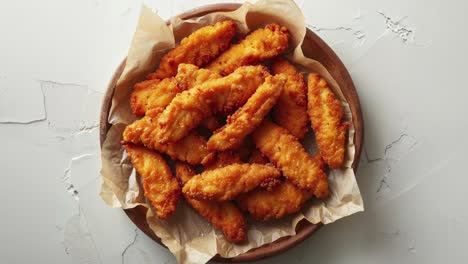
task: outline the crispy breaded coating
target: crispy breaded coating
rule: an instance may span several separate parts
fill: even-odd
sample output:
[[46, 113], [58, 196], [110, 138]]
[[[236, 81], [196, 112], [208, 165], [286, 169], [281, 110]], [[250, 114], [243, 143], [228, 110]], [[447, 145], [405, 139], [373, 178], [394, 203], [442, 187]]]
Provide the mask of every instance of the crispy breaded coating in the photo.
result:
[[137, 116], [143, 116], [146, 111], [146, 103], [148, 99], [151, 95], [156, 89], [161, 81], [162, 80], [156, 79], [152, 80], [146, 80], [135, 84], [134, 89], [131, 95], [130, 102], [131, 109], [133, 113]]
[[[145, 90], [134, 89], [131, 95], [130, 104], [133, 113], [137, 116], [142, 116], [150, 109], [154, 109], [159, 108], [161, 112], [168, 103], [174, 98], [176, 94], [181, 92], [185, 89], [181, 86], [177, 85], [175, 78], [168, 78], [161, 80], [157, 83], [150, 86]], [[142, 96], [142, 93], [146, 93], [146, 96]]]
[[291, 134], [285, 129], [265, 119], [260, 126], [252, 133], [252, 138], [258, 149], [272, 162], [280, 169], [285, 177], [301, 189], [313, 192], [316, 197], [323, 198], [329, 194], [327, 178], [325, 174], [315, 162], [313, 158], [309, 156], [295, 136]]
[[260, 61], [271, 59], [285, 51], [288, 46], [289, 34], [287, 29], [276, 24], [269, 24], [264, 28], [258, 29], [251, 33], [243, 40], [239, 43], [231, 46], [228, 50], [223, 53], [206, 67], [211, 70], [216, 71], [224, 75], [229, 74], [241, 66], [254, 64]]
[[295, 67], [283, 58], [279, 57], [272, 63], [272, 72], [275, 74], [283, 74], [287, 76], [287, 81], [282, 94], [279, 98], [277, 103], [272, 111], [272, 117], [273, 121], [286, 129], [300, 140], [304, 137], [308, 129], [307, 103], [306, 96], [306, 84], [303, 75], [297, 71]]
[[[253, 164], [266, 164], [270, 163], [268, 159], [257, 149], [254, 149], [251, 153], [249, 159], [248, 158], [248, 163]], [[274, 187], [283, 182], [281, 178], [270, 178], [260, 183], [260, 187], [267, 190], [272, 190]]]
[[260, 183], [269, 178], [278, 178], [280, 174], [279, 170], [272, 166], [255, 164], [235, 164], [213, 170], [206, 171], [201, 174], [195, 176], [187, 182], [183, 188], [183, 193], [194, 199], [202, 200], [225, 201], [232, 200], [241, 193], [247, 192], [257, 187]]
[[206, 139], [198, 134], [194, 131], [190, 133], [179, 141], [174, 143], [169, 143], [163, 144], [156, 140], [154, 134], [157, 133], [157, 128], [155, 123], [150, 116], [146, 116], [141, 119], [134, 122], [126, 127], [123, 133], [123, 142], [143, 145], [147, 147], [169, 155], [173, 159], [184, 161], [193, 165], [209, 162], [214, 156], [214, 154], [206, 149]]
[[231, 21], [223, 21], [212, 25], [203, 27], [197, 30], [187, 37], [183, 39], [174, 49], [162, 57], [158, 68], [155, 72], [148, 75], [147, 79], [162, 79], [175, 76], [179, 64], [184, 63], [193, 64], [199, 67], [208, 63], [228, 48], [231, 40], [234, 36], [236, 31], [236, 25]]
[[154, 80], [147, 80], [135, 85], [134, 91], [132, 92], [130, 101], [132, 112], [137, 116], [143, 116], [148, 110], [157, 109], [162, 112], [177, 94], [212, 79], [220, 78], [220, 75], [212, 71], [204, 69], [200, 69], [196, 66], [191, 64], [179, 64], [177, 75], [174, 77], [161, 80], [156, 79]]
[[[227, 240], [234, 243], [238, 243], [244, 241], [247, 237], [246, 219], [242, 213], [234, 203], [230, 201], [223, 202], [205, 201], [193, 199], [184, 194], [186, 200], [197, 212], [214, 226], [222, 231]], [[177, 161], [175, 167], [176, 172], [176, 176], [181, 184], [183, 185], [197, 173], [188, 165]]]
[[204, 166], [206, 171], [207, 170], [211, 170], [224, 167], [229, 165], [236, 164], [241, 164], [242, 162], [240, 156], [237, 152], [231, 151], [223, 151], [225, 152], [220, 152], [216, 154], [216, 157], [212, 159], [212, 161], [208, 164]]
[[[243, 164], [239, 151], [226, 151], [217, 153], [216, 157], [212, 159], [210, 163], [204, 166], [205, 170], [211, 170], [224, 167], [229, 165], [236, 164]], [[268, 189], [272, 188], [281, 182], [281, 180], [277, 178], [267, 178], [258, 185], [262, 188]], [[248, 163], [267, 164], [268, 160], [264, 163], [256, 162], [251, 162], [252, 156]], [[253, 150], [258, 152], [262, 155], [258, 150]]]
[[236, 111], [233, 115], [229, 117], [225, 126], [215, 132], [208, 141], [207, 146], [209, 150], [225, 151], [239, 148], [246, 136], [250, 134], [261, 122], [275, 104], [282, 93], [286, 78], [282, 75], [277, 75], [273, 76], [268, 76], [265, 81], [248, 100], [245, 105]]
[[[270, 189], [257, 188], [249, 193], [241, 194], [236, 200], [236, 201], [240, 208], [250, 213], [256, 220], [265, 221], [272, 219], [278, 219], [288, 214], [294, 213], [300, 210], [304, 203], [312, 197], [312, 192], [308, 191], [302, 190], [287, 180], [286, 181], [282, 181]], [[267, 157], [262, 156], [261, 152], [257, 150], [253, 154], [250, 159], [251, 162], [264, 163], [268, 162]], [[319, 154], [312, 157], [315, 164], [322, 169], [326, 169], [326, 165]]]
[[157, 121], [159, 128], [157, 137], [162, 143], [169, 142], [175, 142], [179, 140], [189, 133], [192, 129], [198, 126], [204, 119], [217, 113], [231, 113], [245, 103], [269, 74], [267, 69], [263, 66], [245, 66], [238, 69], [231, 74], [225, 77], [208, 81], [193, 88], [177, 95], [162, 113]]
[[285, 181], [269, 190], [258, 188], [249, 193], [241, 194], [236, 200], [237, 204], [242, 210], [247, 211], [256, 219], [262, 221], [266, 221], [272, 219], [278, 219], [288, 214], [298, 212], [306, 201], [311, 198], [312, 193], [298, 188], [289, 181]]
[[349, 123], [343, 123], [341, 122], [344, 112], [342, 104], [335, 96], [324, 79], [317, 74], [310, 73], [308, 77], [308, 112], [312, 125], [319, 150], [322, 157], [329, 166], [333, 168], [338, 168], [343, 167], [345, 148], [346, 133], [349, 127]]
[[157, 216], [162, 219], [166, 218], [174, 212], [181, 193], [179, 184], [173, 176], [171, 171], [165, 160], [156, 152], [143, 147], [130, 144], [126, 144], [126, 150], [134, 167], [141, 177], [141, 181], [145, 196], [155, 210]]
[[259, 187], [264, 189], [267, 190], [271, 190], [282, 182], [282, 179], [280, 178], [268, 178], [260, 183]]
[[202, 84], [207, 81], [223, 77], [216, 72], [201, 68], [199, 68], [192, 64], [179, 64], [178, 71], [175, 79], [178, 85], [183, 87], [187, 90], [192, 88], [197, 85]]

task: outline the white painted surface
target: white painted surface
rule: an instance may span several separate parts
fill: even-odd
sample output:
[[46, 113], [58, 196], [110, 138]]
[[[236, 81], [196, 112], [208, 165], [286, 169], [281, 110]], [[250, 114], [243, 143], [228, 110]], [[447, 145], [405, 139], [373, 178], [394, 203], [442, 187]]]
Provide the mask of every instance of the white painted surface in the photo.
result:
[[[468, 217], [466, 191], [468, 180], [465, 164], [467, 146], [468, 112], [465, 102], [468, 92], [465, 80], [468, 38], [466, 34], [468, 1], [418, 0], [357, 0], [309, 1], [298, 1], [309, 23], [336, 51], [350, 71], [360, 96], [365, 120], [365, 149], [357, 176], [366, 205], [366, 211], [339, 221], [324, 228], [300, 245], [284, 254], [258, 263], [443, 263], [465, 263], [468, 256]], [[109, 78], [126, 53], [137, 19], [141, 1], [123, 0], [87, 0], [81, 1], [46, 0], [42, 1], [1, 1], [0, 8], [0, 137], [2, 141], [0, 199], [3, 203], [0, 224], [0, 258], [2, 263], [175, 263], [173, 256], [134, 227], [121, 210], [109, 208], [98, 197], [100, 185], [99, 170], [100, 164], [97, 123], [100, 101]], [[145, 1], [165, 18], [197, 6], [221, 1], [154, 1]]]

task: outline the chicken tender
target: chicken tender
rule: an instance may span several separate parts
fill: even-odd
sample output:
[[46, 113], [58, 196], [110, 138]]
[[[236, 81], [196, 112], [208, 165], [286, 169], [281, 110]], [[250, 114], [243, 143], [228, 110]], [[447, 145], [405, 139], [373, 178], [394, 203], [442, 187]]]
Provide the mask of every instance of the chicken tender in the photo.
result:
[[284, 59], [279, 57], [272, 63], [272, 72], [275, 74], [283, 74], [287, 76], [287, 80], [282, 94], [279, 98], [277, 103], [272, 111], [272, 117], [273, 121], [286, 129], [300, 140], [303, 139], [308, 129], [307, 103], [306, 98], [306, 84], [304, 80], [304, 76], [296, 70], [294, 66]]
[[134, 91], [132, 92], [130, 101], [132, 112], [137, 116], [143, 116], [148, 110], [155, 109], [159, 109], [160, 112], [166, 108], [178, 93], [182, 92], [206, 81], [222, 77], [220, 75], [212, 71], [204, 69], [199, 69], [197, 66], [189, 64], [179, 64], [178, 71], [176, 77], [168, 78], [161, 80], [156, 79], [144, 81], [135, 85]]
[[162, 79], [172, 77], [176, 74], [178, 65], [182, 63], [186, 63], [193, 64], [199, 67], [208, 63], [228, 48], [231, 40], [234, 36], [236, 32], [236, 25], [231, 21], [221, 21], [212, 26], [206, 26], [201, 28], [182, 40], [178, 46], [162, 57], [158, 68], [155, 72], [148, 75], [147, 79]]
[[169, 155], [172, 159], [184, 161], [193, 165], [209, 162], [214, 157], [214, 153], [208, 151], [206, 147], [206, 139], [195, 132], [192, 132], [178, 142], [162, 144], [156, 140], [154, 135], [157, 131], [156, 125], [150, 116], [146, 116], [141, 119], [134, 122], [126, 127], [123, 133], [123, 143], [131, 143], [139, 145], [143, 145], [147, 147]]
[[[240, 154], [236, 151], [226, 151], [222, 152], [219, 152], [215, 158], [207, 165], [205, 165], [205, 171], [210, 170], [212, 170], [228, 166], [228, 165], [237, 164], [243, 164]], [[272, 188], [281, 182], [281, 180], [277, 178], [267, 178], [259, 184], [259, 187], [267, 189], [271, 189]], [[264, 163], [256, 163], [258, 164], [267, 164], [268, 160]], [[250, 160], [249, 159], [249, 163], [254, 163], [256, 162], [250, 162]], [[261, 152], [260, 155], [262, 155]]]
[[208, 81], [193, 88], [177, 95], [163, 112], [157, 121], [159, 127], [157, 137], [155, 137], [163, 143], [168, 142], [176, 142], [188, 134], [191, 130], [199, 125], [204, 119], [217, 113], [222, 113], [224, 114], [232, 112], [245, 103], [248, 99], [263, 82], [269, 74], [267, 70], [264, 66], [245, 66], [238, 69], [231, 74], [225, 77]]
[[[240, 195], [236, 200], [237, 203], [241, 209], [247, 211], [256, 219], [262, 221], [266, 221], [272, 219], [278, 219], [288, 214], [291, 214], [299, 211], [306, 201], [310, 199], [313, 195], [312, 192], [303, 190], [286, 180], [269, 189], [256, 188], [256, 189], [248, 193]], [[312, 159], [318, 167], [325, 169], [326, 165], [319, 154], [316, 154]], [[268, 162], [265, 157], [264, 158], [258, 150], [251, 158], [251, 161], [260, 162]]]
[[165, 160], [156, 152], [141, 146], [137, 146], [130, 144], [126, 145], [126, 150], [134, 167], [141, 177], [141, 181], [145, 196], [155, 210], [157, 216], [162, 219], [165, 219], [175, 211], [177, 203], [180, 197], [181, 190], [176, 178], [174, 178], [170, 169]]
[[[248, 163], [253, 164], [266, 164], [270, 163], [268, 159], [257, 149], [254, 149], [251, 153], [249, 159], [248, 158]], [[267, 190], [272, 190], [274, 187], [283, 182], [280, 178], [270, 178], [260, 183], [260, 187]]]
[[326, 174], [321, 170], [320, 166], [315, 163], [313, 158], [309, 156], [295, 136], [291, 134], [285, 129], [265, 119], [260, 126], [252, 133], [252, 138], [258, 149], [272, 162], [280, 169], [285, 177], [301, 189], [312, 192], [317, 197], [321, 199], [329, 195], [328, 184]]
[[[204, 201], [193, 199], [184, 194], [186, 200], [197, 212], [214, 226], [222, 231], [227, 240], [234, 243], [238, 243], [244, 241], [247, 237], [246, 219], [242, 213], [234, 203], [229, 201], [224, 202]], [[181, 184], [183, 185], [197, 173], [188, 165], [177, 161], [175, 167], [176, 172], [176, 176]]]
[[282, 93], [286, 78], [282, 75], [268, 76], [265, 81], [248, 100], [245, 105], [236, 111], [233, 115], [229, 117], [225, 126], [215, 132], [208, 141], [207, 146], [209, 150], [225, 151], [239, 148], [245, 137], [251, 133], [261, 122], [275, 104]]
[[308, 112], [315, 135], [316, 141], [321, 155], [327, 164], [333, 168], [339, 168], [343, 166], [345, 149], [346, 133], [349, 127], [349, 123], [345, 122], [341, 122], [344, 112], [342, 104], [335, 96], [324, 79], [317, 74], [309, 74], [308, 81]]
[[137, 116], [143, 116], [146, 111], [146, 103], [148, 99], [156, 89], [161, 81], [162, 80], [156, 79], [152, 80], [147, 80], [138, 83], [134, 85], [134, 89], [131, 95], [130, 102], [131, 109], [133, 113]]
[[242, 210], [247, 211], [256, 219], [262, 221], [266, 221], [272, 219], [278, 219], [288, 214], [298, 212], [306, 201], [312, 197], [312, 193], [298, 188], [293, 184], [287, 181], [285, 181], [269, 190], [258, 188], [251, 192], [245, 194], [241, 194], [236, 200], [237, 204]]
[[237, 69], [238, 67], [258, 63], [259, 61], [271, 59], [285, 51], [288, 46], [289, 34], [287, 29], [276, 24], [269, 24], [264, 28], [258, 29], [251, 33], [243, 40], [240, 43], [233, 45], [207, 66], [208, 69], [219, 72], [223, 75], [229, 74]]
[[228, 166], [213, 170], [203, 172], [203, 173], [195, 176], [187, 182], [183, 188], [183, 193], [194, 199], [218, 201], [218, 202], [231, 200], [242, 193], [248, 192], [256, 187], [260, 185], [260, 183], [269, 178], [278, 178], [280, 174], [279, 170], [272, 166], [255, 164], [234, 164]]

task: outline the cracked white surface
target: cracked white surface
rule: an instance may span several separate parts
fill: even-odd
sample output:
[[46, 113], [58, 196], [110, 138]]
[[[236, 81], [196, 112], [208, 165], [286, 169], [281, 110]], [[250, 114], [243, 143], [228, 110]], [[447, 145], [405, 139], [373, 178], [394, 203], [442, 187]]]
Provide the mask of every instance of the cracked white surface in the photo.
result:
[[[366, 211], [329, 225], [287, 253], [256, 263], [423, 263], [466, 263], [468, 238], [466, 196], [467, 174], [465, 170], [468, 126], [466, 100], [468, 93], [463, 80], [465, 75], [468, 38], [465, 33], [467, 2], [457, 1], [447, 4], [440, 0], [422, 1], [357, 0], [343, 1], [298, 0], [308, 23], [336, 52], [350, 71], [360, 97], [365, 121], [365, 146], [357, 176], [366, 205]], [[3, 173], [0, 195], [3, 205], [0, 233], [0, 256], [3, 263], [176, 263], [171, 254], [136, 228], [121, 210], [109, 208], [100, 199], [98, 120], [100, 104], [107, 82], [126, 53], [138, 16], [141, 0], [96, 0], [74, 1], [47, 0], [43, 1], [6, 1], [0, 4], [0, 30], [2, 37], [0, 53], [0, 136], [4, 150], [0, 162]], [[218, 0], [168, 1], [144, 0], [164, 18], [200, 5], [223, 2], [243, 2]]]

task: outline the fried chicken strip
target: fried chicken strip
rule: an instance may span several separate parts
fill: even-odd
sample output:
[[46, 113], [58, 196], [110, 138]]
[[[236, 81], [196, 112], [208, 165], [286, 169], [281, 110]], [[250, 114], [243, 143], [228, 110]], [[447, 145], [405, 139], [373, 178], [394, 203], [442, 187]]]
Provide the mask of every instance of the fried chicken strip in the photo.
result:
[[[257, 149], [254, 149], [251, 153], [249, 159], [248, 158], [248, 163], [253, 164], [260, 164], [264, 165], [270, 163], [268, 159]], [[282, 183], [283, 181], [279, 178], [270, 178], [260, 183], [260, 187], [266, 190], [271, 190], [276, 186]]]
[[255, 164], [234, 164], [222, 168], [206, 171], [201, 174], [195, 176], [187, 182], [183, 188], [183, 193], [194, 199], [218, 201], [218, 202], [231, 200], [240, 194], [251, 190], [260, 185], [265, 180], [269, 178], [278, 178], [280, 174], [279, 170], [272, 166]]
[[193, 165], [209, 162], [214, 157], [214, 153], [207, 150], [206, 145], [206, 139], [193, 131], [179, 141], [174, 143], [167, 143], [163, 144], [156, 140], [155, 133], [157, 133], [157, 127], [150, 113], [149, 116], [146, 116], [141, 119], [134, 122], [126, 127], [123, 133], [123, 143], [131, 143], [139, 145], [143, 145], [147, 147], [169, 155], [173, 159], [183, 161]]
[[294, 213], [300, 210], [304, 203], [311, 198], [312, 193], [298, 188], [289, 181], [285, 181], [269, 190], [258, 188], [251, 192], [245, 194], [241, 194], [236, 200], [237, 204], [242, 210], [247, 211], [256, 219], [262, 221], [266, 221], [272, 219], [278, 219], [288, 214]]
[[[246, 219], [242, 213], [235, 204], [229, 201], [224, 202], [204, 201], [193, 199], [184, 194], [184, 197], [189, 204], [203, 217], [217, 228], [221, 230], [228, 241], [235, 243], [243, 242], [246, 239], [247, 235]], [[197, 173], [188, 165], [177, 161], [175, 166], [176, 176], [181, 184], [183, 185], [193, 177]]]
[[[242, 210], [247, 211], [256, 219], [262, 221], [266, 221], [272, 219], [278, 219], [288, 214], [294, 213], [300, 210], [304, 203], [312, 197], [313, 193], [309, 191], [301, 190], [289, 181], [286, 180], [268, 190], [267, 189], [257, 188], [249, 193], [241, 194], [236, 200], [237, 203]], [[261, 152], [257, 152], [250, 158], [251, 162], [269, 162], [265, 157], [261, 156]], [[317, 154], [311, 159], [321, 168], [325, 168], [326, 165], [319, 154]]]
[[178, 93], [182, 92], [207, 81], [221, 77], [220, 75], [212, 71], [204, 69], [200, 69], [196, 66], [191, 64], [179, 64], [177, 75], [174, 77], [168, 78], [161, 80], [156, 79], [154, 80], [147, 80], [136, 84], [132, 93], [130, 103], [132, 111], [136, 116], [143, 116], [148, 110], [155, 109], [160, 109], [161, 113], [166, 108]]
[[137, 146], [130, 144], [126, 144], [126, 150], [134, 167], [141, 177], [141, 182], [143, 186], [144, 194], [147, 199], [155, 210], [157, 216], [162, 219], [165, 219], [174, 212], [181, 193], [179, 184], [178, 184], [165, 160], [156, 152], [141, 146]]
[[193, 88], [177, 95], [162, 113], [157, 121], [159, 128], [157, 137], [162, 143], [169, 142], [175, 142], [179, 140], [189, 133], [189, 131], [198, 126], [204, 119], [217, 113], [227, 114], [232, 112], [245, 103], [269, 74], [267, 70], [264, 66], [245, 66], [238, 69], [231, 74], [225, 77], [208, 81]]
[[[255, 149], [249, 158], [249, 163], [258, 164], [267, 164], [270, 162], [266, 156], [260, 151], [257, 149]], [[316, 153], [312, 158], [313, 162], [323, 171], [325, 172], [327, 168], [327, 165], [319, 153]]]
[[158, 79], [152, 80], [146, 80], [135, 84], [134, 89], [131, 95], [130, 102], [131, 109], [133, 113], [137, 116], [143, 116], [146, 111], [146, 103], [148, 99], [156, 89], [159, 85], [158, 84], [162, 81]]
[[285, 51], [288, 45], [289, 38], [289, 34], [287, 29], [276, 24], [269, 24], [264, 28], [258, 29], [251, 33], [243, 40], [240, 43], [233, 45], [207, 66], [208, 69], [219, 72], [223, 75], [229, 74], [239, 67], [242, 66], [254, 64], [260, 61], [273, 58]]
[[308, 112], [315, 135], [316, 141], [321, 155], [327, 164], [333, 168], [340, 168], [343, 164], [344, 160], [346, 133], [349, 127], [349, 123], [343, 123], [341, 122], [344, 112], [342, 104], [335, 96], [324, 79], [317, 74], [310, 73], [308, 77]]
[[193, 64], [200, 67], [208, 63], [229, 47], [229, 43], [234, 36], [236, 31], [236, 25], [231, 21], [224, 21], [218, 22], [215, 25], [203, 27], [197, 30], [187, 37], [183, 39], [178, 46], [162, 57], [158, 68], [155, 72], [148, 75], [146, 79], [160, 79], [172, 77], [176, 74], [178, 65], [182, 63], [186, 63]]
[[296, 137], [291, 134], [285, 129], [265, 119], [260, 126], [252, 133], [252, 138], [258, 149], [272, 162], [280, 169], [285, 177], [298, 187], [311, 192], [318, 198], [324, 198], [329, 194], [327, 178], [325, 174], [304, 149]]
[[268, 76], [265, 81], [248, 100], [245, 105], [236, 111], [233, 115], [229, 117], [225, 126], [218, 130], [212, 135], [207, 144], [208, 149], [222, 151], [236, 149], [240, 147], [244, 138], [252, 132], [261, 122], [275, 104], [282, 93], [286, 78], [282, 75], [276, 75], [274, 76]]
[[282, 94], [272, 111], [272, 117], [273, 121], [286, 129], [300, 140], [303, 138], [307, 131], [308, 127], [307, 107], [306, 92], [307, 92], [306, 85], [303, 75], [297, 71], [295, 67], [286, 60], [280, 57], [279, 57], [272, 63], [272, 72], [275, 74], [283, 74], [287, 76], [287, 80]]
[[[239, 151], [226, 151], [222, 152], [219, 152], [215, 158], [208, 164], [204, 166], [206, 171], [208, 170], [212, 170], [228, 166], [234, 164], [243, 164]], [[281, 182], [281, 180], [277, 178], [267, 178], [259, 184], [259, 187], [267, 189], [271, 189], [272, 188]], [[263, 163], [257, 163], [258, 164], [267, 164], [268, 162]], [[249, 161], [250, 164], [255, 163]]]

